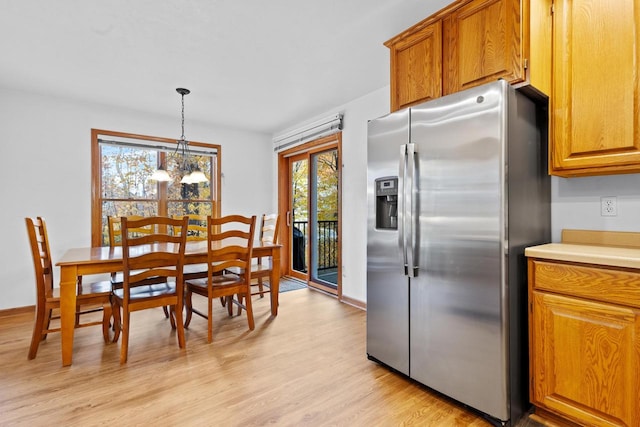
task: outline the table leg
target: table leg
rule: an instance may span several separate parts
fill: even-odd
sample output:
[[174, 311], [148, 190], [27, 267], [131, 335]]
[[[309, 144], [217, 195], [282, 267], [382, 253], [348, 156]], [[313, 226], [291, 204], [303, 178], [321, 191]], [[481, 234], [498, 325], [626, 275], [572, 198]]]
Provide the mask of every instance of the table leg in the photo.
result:
[[275, 247], [272, 251], [272, 267], [270, 275], [270, 288], [271, 308], [271, 312], [273, 316], [277, 316], [278, 312], [279, 289], [280, 267], [280, 247]]
[[61, 266], [60, 273], [61, 278], [60, 285], [60, 297], [61, 301], [60, 305], [61, 329], [62, 361], [62, 366], [70, 366], [72, 362], [73, 343], [75, 326], [77, 275], [77, 268], [75, 265]]

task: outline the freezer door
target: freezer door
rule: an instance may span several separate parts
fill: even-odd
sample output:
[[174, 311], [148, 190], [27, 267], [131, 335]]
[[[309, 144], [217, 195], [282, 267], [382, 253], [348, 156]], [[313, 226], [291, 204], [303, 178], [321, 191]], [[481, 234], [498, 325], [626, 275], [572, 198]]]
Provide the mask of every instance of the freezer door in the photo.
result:
[[440, 99], [412, 109], [412, 138], [418, 158], [419, 254], [418, 276], [412, 279], [410, 289], [410, 377], [453, 398], [502, 420], [508, 420], [506, 345], [503, 305], [503, 251], [501, 242], [504, 236], [503, 200], [505, 135], [504, 82], [497, 82]]
[[[376, 221], [376, 182], [391, 182], [399, 176], [400, 146], [408, 143], [409, 133], [409, 113], [405, 110], [368, 122], [368, 165], [367, 188], [368, 192], [367, 249], [367, 355], [405, 374], [409, 374], [409, 368], [408, 279], [404, 274], [402, 254], [399, 245], [398, 223], [403, 219], [399, 200], [396, 222], [378, 221], [378, 227]], [[398, 178], [398, 187], [402, 184], [402, 178]]]

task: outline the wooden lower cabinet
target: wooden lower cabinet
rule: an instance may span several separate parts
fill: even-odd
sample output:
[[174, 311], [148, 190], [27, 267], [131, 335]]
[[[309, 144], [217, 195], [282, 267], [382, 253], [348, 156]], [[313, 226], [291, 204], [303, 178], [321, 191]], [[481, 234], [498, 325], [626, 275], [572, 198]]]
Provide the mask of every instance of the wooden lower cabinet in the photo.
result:
[[[640, 426], [640, 276], [636, 272], [594, 266], [529, 259], [530, 337], [530, 399], [535, 406], [579, 425], [598, 426]], [[592, 298], [600, 294], [604, 301], [597, 301]], [[616, 302], [624, 300], [624, 305]]]

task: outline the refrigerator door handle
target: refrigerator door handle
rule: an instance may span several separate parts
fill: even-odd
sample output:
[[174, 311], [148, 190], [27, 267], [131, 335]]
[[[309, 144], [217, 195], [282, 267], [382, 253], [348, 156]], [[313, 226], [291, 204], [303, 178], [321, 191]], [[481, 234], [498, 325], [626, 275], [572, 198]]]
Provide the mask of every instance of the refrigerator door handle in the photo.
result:
[[407, 144], [400, 145], [400, 161], [399, 168], [398, 191], [398, 244], [403, 256], [404, 275], [408, 275], [408, 262], [406, 238], [405, 227], [405, 221], [407, 217], [405, 208], [406, 198], [405, 190], [406, 186], [405, 184], [407, 177]]
[[411, 143], [407, 145], [407, 155], [409, 171], [407, 174], [409, 178], [409, 193], [407, 199], [407, 206], [406, 210], [409, 224], [408, 229], [408, 238], [405, 245], [406, 251], [408, 260], [407, 265], [408, 273], [409, 277], [417, 277], [418, 273], [418, 233], [419, 227], [418, 194], [418, 155], [416, 143]]

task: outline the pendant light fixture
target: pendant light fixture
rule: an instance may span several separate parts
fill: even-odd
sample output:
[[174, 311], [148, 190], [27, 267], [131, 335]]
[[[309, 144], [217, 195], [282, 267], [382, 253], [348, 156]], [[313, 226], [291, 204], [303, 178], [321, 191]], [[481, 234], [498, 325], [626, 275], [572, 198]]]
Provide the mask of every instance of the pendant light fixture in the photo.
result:
[[172, 181], [172, 179], [164, 167], [164, 166], [161, 165], [158, 169], [154, 171], [150, 179], [153, 180], [161, 182], [167, 182]]
[[[185, 184], [195, 184], [209, 181], [206, 176], [198, 167], [197, 163], [192, 160], [187, 141], [184, 134], [184, 96], [190, 93], [190, 89], [180, 88], [175, 89], [181, 96], [181, 103], [182, 107], [181, 114], [181, 137], [177, 142], [177, 146], [174, 154], [181, 154], [178, 160], [180, 172], [182, 176], [180, 183]], [[172, 179], [167, 172], [165, 168], [161, 165], [152, 175], [150, 179], [158, 181], [171, 181]]]

